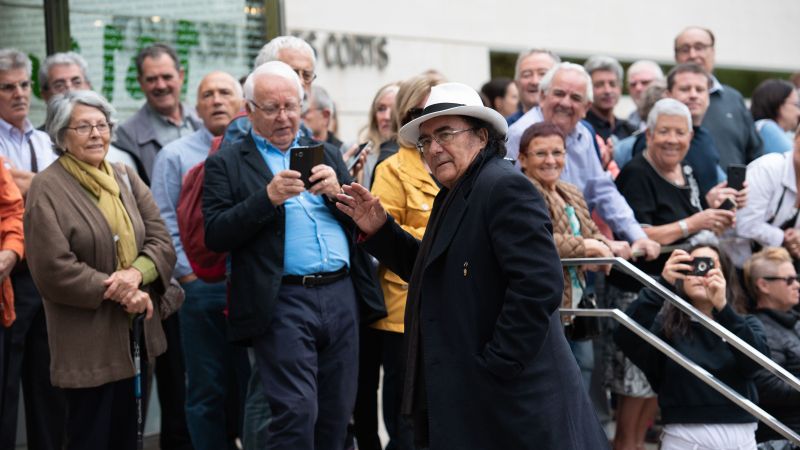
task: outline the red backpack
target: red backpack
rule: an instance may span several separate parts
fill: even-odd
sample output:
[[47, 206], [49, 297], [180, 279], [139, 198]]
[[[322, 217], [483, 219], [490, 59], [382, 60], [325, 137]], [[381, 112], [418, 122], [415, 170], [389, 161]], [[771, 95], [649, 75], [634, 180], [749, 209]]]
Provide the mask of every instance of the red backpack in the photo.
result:
[[[180, 238], [187, 258], [196, 276], [207, 282], [217, 282], [225, 279], [227, 253], [217, 253], [210, 250], [205, 246], [204, 219], [202, 209], [202, 196], [204, 176], [204, 161], [189, 170], [183, 178], [176, 212]], [[222, 142], [222, 136], [218, 136], [213, 139], [209, 153], [209, 157], [217, 152]]]

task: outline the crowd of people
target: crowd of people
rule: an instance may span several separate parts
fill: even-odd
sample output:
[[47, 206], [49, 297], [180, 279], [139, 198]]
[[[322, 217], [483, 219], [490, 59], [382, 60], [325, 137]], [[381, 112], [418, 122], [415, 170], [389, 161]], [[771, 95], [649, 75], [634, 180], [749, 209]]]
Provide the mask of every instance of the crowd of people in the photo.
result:
[[[195, 106], [181, 100], [184, 72], [175, 49], [165, 44], [146, 45], [136, 56], [137, 79], [146, 101], [134, 115], [119, 124], [114, 107], [91, 87], [86, 60], [74, 52], [51, 54], [39, 68], [38, 79], [48, 118], [38, 129], [29, 119], [33, 70], [25, 53], [0, 48], [0, 318], [0, 450], [15, 448], [20, 394], [23, 390], [29, 449], [140, 449], [150, 387], [155, 384], [161, 411], [159, 443], [162, 449], [382, 449], [378, 420], [382, 415], [391, 450], [529, 448], [643, 450], [648, 430], [660, 423], [663, 449], [793, 449], [792, 444], [625, 329], [602, 326], [600, 341], [577, 316], [561, 315], [558, 309], [600, 305], [619, 308], [725, 383], [800, 433], [800, 393], [750, 360], [650, 290], [603, 264], [563, 268], [559, 258], [620, 257], [631, 261], [713, 320], [800, 377], [799, 279], [800, 88], [785, 80], [767, 79], [750, 94], [751, 101], [714, 77], [714, 33], [690, 26], [674, 38], [675, 65], [665, 74], [653, 60], [634, 61], [627, 71], [612, 57], [597, 54], [578, 66], [541, 47], [520, 53], [513, 78], [491, 79], [478, 91], [432, 69], [377, 89], [360, 136], [337, 137], [335, 97], [317, 83], [315, 51], [301, 38], [282, 35], [265, 44], [243, 82], [225, 71], [209, 71], [199, 83]], [[608, 407], [605, 390], [612, 392], [616, 433], [607, 437], [599, 418]], [[637, 108], [625, 119], [614, 115], [625, 85]], [[314, 166], [303, 172], [294, 163], [304, 154], [316, 156]]]

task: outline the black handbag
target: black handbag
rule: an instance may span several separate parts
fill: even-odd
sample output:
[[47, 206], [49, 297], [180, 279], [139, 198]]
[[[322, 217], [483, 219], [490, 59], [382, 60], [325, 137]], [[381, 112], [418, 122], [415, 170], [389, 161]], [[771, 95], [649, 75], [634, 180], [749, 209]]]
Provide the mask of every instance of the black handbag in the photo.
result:
[[[565, 334], [570, 340], [579, 341], [591, 340], [600, 336], [601, 332], [600, 325], [600, 321], [598, 317], [593, 317], [575, 316], [571, 324], [565, 326]], [[578, 305], [578, 309], [598, 309], [596, 299], [595, 293], [584, 293]]]

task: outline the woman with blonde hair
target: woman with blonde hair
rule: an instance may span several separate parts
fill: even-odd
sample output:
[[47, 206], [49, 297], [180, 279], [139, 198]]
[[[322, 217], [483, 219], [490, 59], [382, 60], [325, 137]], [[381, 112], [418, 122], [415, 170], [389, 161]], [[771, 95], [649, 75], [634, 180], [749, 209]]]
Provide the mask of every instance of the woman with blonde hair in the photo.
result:
[[392, 82], [380, 88], [373, 99], [370, 109], [368, 123], [358, 136], [360, 144], [352, 146], [343, 156], [346, 161], [358, 154], [362, 161], [360, 170], [354, 174], [355, 181], [369, 189], [374, 177], [374, 169], [378, 162], [381, 153], [394, 153], [397, 149], [397, 144], [395, 139], [396, 133], [392, 124], [392, 114], [395, 104], [395, 97], [399, 88], [398, 83]]

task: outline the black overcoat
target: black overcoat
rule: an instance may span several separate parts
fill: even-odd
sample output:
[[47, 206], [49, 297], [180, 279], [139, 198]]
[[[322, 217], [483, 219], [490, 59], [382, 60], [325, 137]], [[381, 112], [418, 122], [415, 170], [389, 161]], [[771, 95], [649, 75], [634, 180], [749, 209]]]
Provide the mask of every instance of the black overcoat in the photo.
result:
[[[606, 449], [609, 444], [584, 389], [578, 368], [564, 335], [558, 312], [563, 288], [563, 276], [546, 205], [531, 183], [507, 161], [494, 156], [481, 167], [470, 183], [452, 193], [456, 196], [444, 216], [438, 218], [447, 188], [437, 196], [427, 234], [435, 220], [440, 221], [425, 264], [420, 287], [420, 337], [429, 421], [429, 449]], [[362, 245], [399, 276], [409, 279], [421, 244], [391, 220]], [[409, 313], [407, 308], [405, 330], [409, 333]], [[407, 361], [414, 361], [418, 355], [411, 353]], [[413, 393], [404, 392], [407, 401]]]

